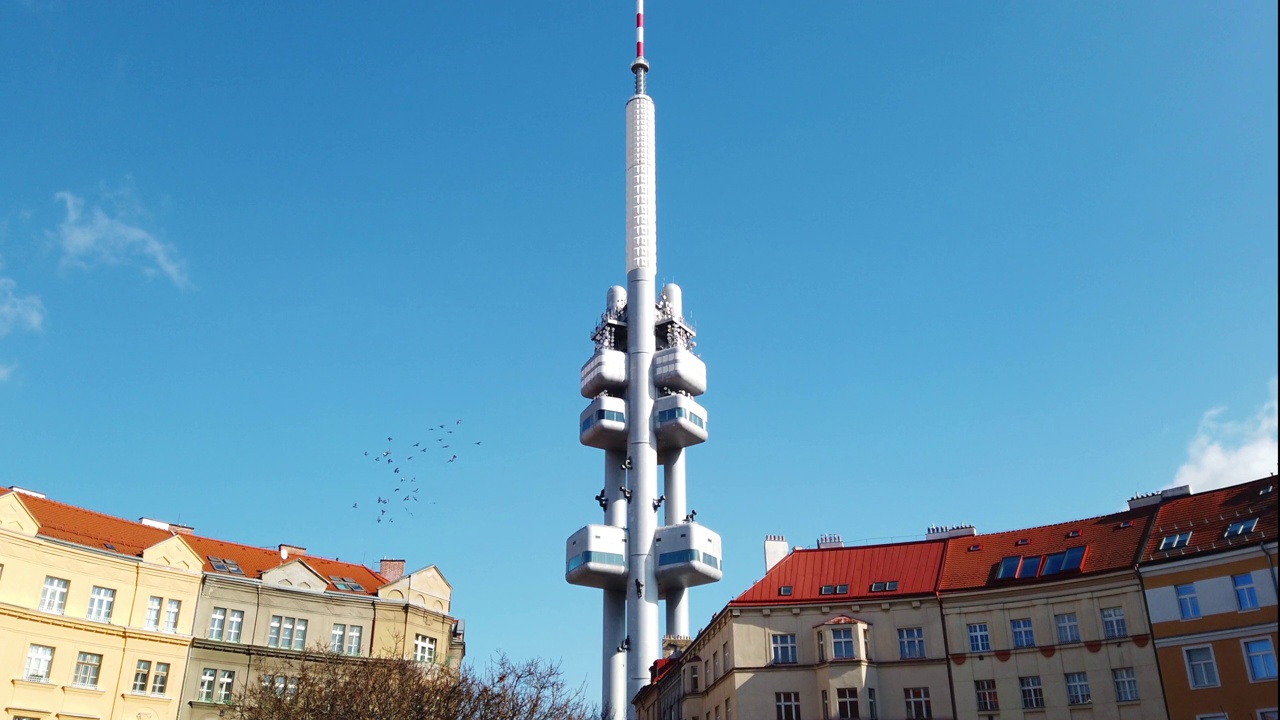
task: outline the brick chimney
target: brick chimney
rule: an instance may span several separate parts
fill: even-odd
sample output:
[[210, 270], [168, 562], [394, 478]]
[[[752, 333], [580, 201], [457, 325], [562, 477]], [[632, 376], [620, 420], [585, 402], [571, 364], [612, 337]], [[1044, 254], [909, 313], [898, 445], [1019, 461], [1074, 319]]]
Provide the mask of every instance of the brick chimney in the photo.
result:
[[281, 559], [286, 560], [292, 557], [299, 556], [305, 556], [307, 552], [306, 548], [304, 547], [281, 543], [277, 546], [281, 554]]
[[405, 560], [399, 559], [382, 559], [380, 562], [379, 573], [389, 582], [394, 582], [405, 576]]

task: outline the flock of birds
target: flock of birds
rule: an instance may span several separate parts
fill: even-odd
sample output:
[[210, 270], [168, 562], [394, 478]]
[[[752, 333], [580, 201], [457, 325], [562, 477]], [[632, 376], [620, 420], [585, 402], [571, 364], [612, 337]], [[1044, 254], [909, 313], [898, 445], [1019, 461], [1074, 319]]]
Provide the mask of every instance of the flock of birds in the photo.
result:
[[[461, 432], [462, 419], [458, 419], [452, 425], [440, 424], [427, 429], [432, 436], [414, 443], [407, 448], [397, 449], [391, 436], [386, 437], [386, 448], [380, 451], [364, 450], [364, 459], [373, 461], [385, 473], [386, 481], [372, 486], [376, 492], [372, 505], [365, 499], [363, 506], [360, 500], [353, 502], [352, 509], [358, 511], [376, 510], [373, 516], [375, 523], [394, 523], [398, 515], [414, 516], [413, 508], [424, 501], [420, 492], [425, 483], [419, 484], [416, 470], [421, 469], [425, 473], [429, 462], [457, 463], [462, 452], [482, 445], [482, 441], [464, 439]], [[426, 500], [431, 504], [435, 504], [435, 500]]]

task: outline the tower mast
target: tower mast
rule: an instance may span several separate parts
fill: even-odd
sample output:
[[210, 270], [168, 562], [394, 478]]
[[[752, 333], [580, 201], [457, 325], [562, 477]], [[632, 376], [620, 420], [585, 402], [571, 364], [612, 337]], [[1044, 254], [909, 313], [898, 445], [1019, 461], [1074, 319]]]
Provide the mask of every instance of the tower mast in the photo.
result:
[[[720, 536], [695, 521], [696, 511], [686, 513], [684, 448], [707, 440], [706, 411], [693, 398], [706, 390], [706, 365], [693, 353], [695, 333], [682, 316], [682, 289], [669, 283], [655, 299], [657, 255], [654, 120], [654, 103], [645, 90], [649, 65], [644, 55], [644, 5], [637, 0], [636, 26], [635, 91], [626, 104], [626, 278], [626, 288], [610, 287], [604, 312], [592, 336], [596, 352], [581, 369], [581, 393], [592, 401], [580, 416], [580, 442], [605, 451], [605, 487], [596, 498], [604, 512], [604, 524], [586, 526], [569, 537], [566, 546], [566, 581], [602, 589], [602, 704], [610, 720], [636, 717], [630, 701], [649, 681], [651, 667], [662, 655], [659, 602], [666, 601], [666, 633], [679, 636], [689, 635], [687, 589], [722, 578]], [[658, 464], [663, 466], [664, 493], [658, 494]], [[665, 503], [662, 526], [657, 521]]]

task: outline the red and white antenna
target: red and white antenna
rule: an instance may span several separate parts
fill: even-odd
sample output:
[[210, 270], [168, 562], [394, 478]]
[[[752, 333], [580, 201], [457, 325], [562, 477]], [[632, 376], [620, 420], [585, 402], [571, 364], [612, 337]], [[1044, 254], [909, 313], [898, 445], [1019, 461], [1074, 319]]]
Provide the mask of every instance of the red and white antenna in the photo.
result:
[[644, 0], [637, 0], [636, 27], [636, 57], [632, 65], [632, 70], [636, 77], [636, 94], [641, 95], [645, 94], [645, 75], [649, 69], [649, 65], [644, 56]]

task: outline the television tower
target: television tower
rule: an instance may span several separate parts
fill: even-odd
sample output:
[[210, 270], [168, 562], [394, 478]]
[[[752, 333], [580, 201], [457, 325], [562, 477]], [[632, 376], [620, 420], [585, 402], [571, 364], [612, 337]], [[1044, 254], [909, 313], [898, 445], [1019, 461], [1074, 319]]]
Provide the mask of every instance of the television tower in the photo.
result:
[[[636, 89], [626, 105], [627, 287], [609, 287], [604, 312], [592, 335], [596, 350], [581, 370], [581, 394], [591, 401], [580, 416], [580, 442], [604, 450], [604, 488], [596, 498], [604, 512], [603, 524], [586, 525], [568, 538], [566, 545], [566, 581], [603, 590], [602, 703], [610, 720], [636, 717], [630, 701], [649, 681], [649, 669], [662, 653], [658, 602], [665, 602], [667, 636], [689, 636], [688, 588], [721, 580], [721, 537], [696, 521], [696, 511], [686, 507], [685, 448], [707, 440], [707, 413], [694, 398], [706, 391], [706, 366], [693, 352], [695, 332], [682, 316], [682, 291], [676, 284], [666, 284], [655, 299], [657, 255], [654, 128], [654, 102], [646, 93], [647, 60], [644, 55], [643, 0], [637, 0], [636, 56], [631, 65]], [[658, 464], [662, 464], [663, 492], [658, 494]]]

